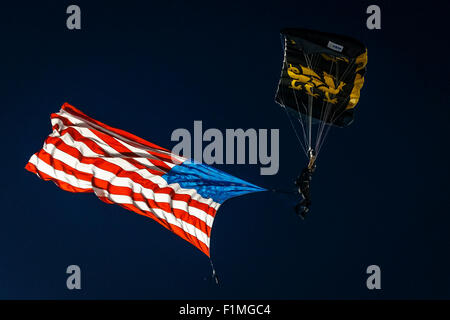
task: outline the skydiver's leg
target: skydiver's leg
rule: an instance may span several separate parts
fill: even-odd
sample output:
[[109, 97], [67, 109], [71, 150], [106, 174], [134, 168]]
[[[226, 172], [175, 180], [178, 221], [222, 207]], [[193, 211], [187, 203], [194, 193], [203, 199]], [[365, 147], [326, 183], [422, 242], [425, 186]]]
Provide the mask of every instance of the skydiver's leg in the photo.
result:
[[295, 211], [297, 215], [298, 216], [303, 219], [304, 219], [306, 215], [309, 211], [309, 207], [311, 203], [311, 202], [308, 198], [304, 198], [304, 199], [297, 203], [297, 204], [295, 207]]
[[306, 215], [309, 211], [309, 209], [306, 205], [302, 211], [301, 210], [300, 216], [303, 220], [304, 219]]
[[304, 202], [303, 204], [304, 200], [300, 201], [299, 201], [294, 208], [296, 213], [300, 218], [305, 207]]
[[301, 214], [302, 219], [304, 219], [306, 215], [310, 210], [311, 202], [310, 198], [308, 198], [310, 197], [306, 198], [302, 201], [302, 205], [304, 209], [303, 210]]

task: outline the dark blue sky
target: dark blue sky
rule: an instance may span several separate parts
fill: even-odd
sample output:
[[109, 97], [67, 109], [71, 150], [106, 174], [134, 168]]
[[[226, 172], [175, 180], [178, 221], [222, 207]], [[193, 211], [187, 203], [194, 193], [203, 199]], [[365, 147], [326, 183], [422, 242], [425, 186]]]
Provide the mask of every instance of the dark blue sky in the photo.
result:
[[[65, 26], [67, 1], [50, 2], [38, 1], [2, 7], [1, 89], [3, 153], [2, 213], [0, 227], [0, 298], [57, 298], [219, 299], [410, 298], [450, 298], [450, 246], [448, 121], [449, 117], [448, 4], [428, 1], [411, 3], [354, 1], [276, 1], [235, 2], [133, 1], [120, 2], [76, 1], [82, 12], [82, 31], [68, 31]], [[280, 195], [259, 193], [228, 200], [221, 208], [214, 223], [211, 241], [212, 258], [223, 283], [219, 289], [211, 282], [209, 261], [201, 252], [151, 220], [98, 200], [94, 195], [65, 192], [22, 169], [52, 129], [48, 117], [67, 101], [102, 122], [131, 132], [167, 148], [174, 146], [169, 137], [175, 128], [192, 128], [194, 120], [202, 120], [204, 128], [280, 128], [280, 172], [274, 176], [260, 176], [258, 165], [222, 165], [218, 168], [259, 185], [288, 188], [305, 161], [284, 112], [273, 102], [282, 59], [279, 29], [288, 26], [304, 27], [354, 36], [367, 44], [369, 56], [368, 72], [353, 126], [332, 131], [321, 154], [312, 187], [313, 205], [311, 215], [303, 222], [292, 213], [292, 201]], [[78, 264], [82, 270], [82, 290], [76, 292], [65, 289], [67, 265]], [[367, 5], [378, 3], [382, 11], [382, 30], [371, 31], [365, 27]], [[382, 291], [366, 290], [366, 268], [373, 263], [382, 267]]]

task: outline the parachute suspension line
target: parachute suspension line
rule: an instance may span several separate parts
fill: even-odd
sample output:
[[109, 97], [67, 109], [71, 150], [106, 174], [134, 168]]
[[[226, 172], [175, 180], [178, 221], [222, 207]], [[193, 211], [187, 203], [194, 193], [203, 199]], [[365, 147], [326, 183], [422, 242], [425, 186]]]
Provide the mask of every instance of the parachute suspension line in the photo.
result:
[[[305, 130], [306, 124], [303, 123], [303, 118], [300, 111], [300, 107], [298, 102], [297, 97], [295, 93], [295, 90], [292, 86], [292, 93], [294, 97], [298, 114], [298, 118], [299, 122], [301, 125], [303, 133], [304, 143], [304, 150], [307, 145], [306, 131]], [[307, 155], [307, 153], [305, 150], [305, 154]], [[287, 67], [287, 63], [286, 61], [286, 65]]]
[[[332, 126], [332, 124], [335, 121], [334, 116], [335, 110], [330, 116], [331, 108], [329, 108], [325, 117], [325, 121], [317, 143], [317, 156], [321, 150], [324, 143]], [[338, 78], [338, 67], [339, 65], [336, 61], [335, 74], [335, 78], [338, 85], [343, 77]], [[348, 65], [346, 69], [344, 72], [345, 74], [350, 69]], [[326, 125], [328, 126], [326, 130], [325, 130], [325, 134], [323, 134], [323, 130], [325, 129], [325, 124]], [[332, 74], [331, 70], [329, 74]]]
[[[301, 115], [299, 104], [297, 98], [295, 91], [295, 90], [292, 86], [292, 94], [295, 100], [297, 110], [298, 114], [298, 118], [299, 122], [300, 123], [302, 128], [304, 141], [304, 145], [302, 145], [303, 150], [304, 148], [305, 154], [307, 157], [307, 153], [305, 148], [307, 144], [306, 139], [306, 134], [305, 130], [306, 124], [303, 124], [303, 118]], [[284, 59], [285, 67], [288, 68], [290, 67], [287, 64], [286, 49], [287, 51], [287, 41], [285, 36], [284, 39]]]
[[[322, 144], [319, 147], [317, 151], [317, 155], [318, 155], [329, 132], [332, 125], [337, 118], [338, 117], [345, 111], [345, 109], [342, 111], [336, 115], [335, 116], [336, 111], [334, 111], [330, 118], [330, 124], [328, 124], [328, 127], [323, 138]], [[346, 78], [345, 77], [348, 72], [353, 66], [356, 60], [357, 59], [352, 59], [352, 60], [351, 64], [350, 62], [343, 74], [338, 80], [339, 83], [342, 78]], [[341, 107], [343, 102], [341, 102], [338, 106], [339, 109], [340, 105]]]
[[[354, 65], [356, 61], [356, 58], [352, 58], [352, 59], [351, 63], [349, 63], [346, 69], [342, 75], [338, 80], [340, 83], [341, 79], [345, 78], [348, 73]], [[334, 122], [337, 117], [339, 117], [345, 110], [344, 108], [343, 110], [334, 116], [335, 111], [333, 114], [332, 122]], [[339, 109], [345, 101], [345, 100], [338, 104], [336, 110], [340, 110]]]
[[327, 132], [332, 125], [331, 123], [335, 121], [332, 118], [334, 114], [330, 116], [331, 111], [330, 104], [331, 103], [327, 102], [326, 108], [324, 116], [324, 121], [320, 124], [322, 125], [319, 131], [318, 137], [316, 141], [316, 145], [317, 155], [320, 148], [321, 149], [323, 142], [325, 141], [326, 135], [323, 135], [326, 126], [328, 126], [327, 130]]
[[307, 152], [299, 135], [298, 134], [296, 129], [293, 123], [289, 114], [289, 112], [286, 108], [282, 100], [283, 107], [285, 110], [287, 116], [295, 134], [304, 153], [307, 155]]
[[[331, 127], [332, 127], [332, 124], [328, 124], [328, 128], [327, 128], [323, 137], [323, 139], [320, 146], [319, 147], [317, 151], [317, 156], [321, 150], [324, 143], [329, 132]], [[334, 116], [334, 111], [333, 114], [331, 118]]]
[[317, 150], [320, 139], [327, 117], [329, 107], [329, 103], [327, 102], [325, 105], [325, 100], [323, 100], [322, 103], [321, 111], [320, 115], [320, 119], [324, 119], [324, 121], [322, 121], [319, 123], [317, 132], [316, 137], [315, 149]]
[[[323, 129], [325, 128], [325, 124], [329, 126], [328, 127], [325, 133], [326, 134], [322, 136], [323, 132], [321, 132], [321, 137], [319, 138], [318, 145], [318, 152], [321, 150], [322, 146], [325, 141], [329, 131], [332, 126], [332, 122], [333, 124], [335, 120], [334, 117], [335, 110], [331, 116], [330, 115], [330, 111], [328, 111], [325, 120]], [[343, 77], [338, 77], [338, 69], [339, 65], [336, 60], [335, 77], [335, 79], [338, 84], [338, 86], [340, 82]], [[350, 69], [350, 68], [349, 64], [344, 72], [345, 75]], [[331, 70], [329, 74], [332, 74]], [[323, 136], [323, 141], [322, 139]]]
[[[312, 135], [313, 135], [312, 129], [313, 115], [313, 109], [312, 111], [313, 103], [313, 96], [308, 95], [308, 155], [309, 163], [307, 167], [312, 168], [317, 157], [315, 150], [317, 142], [317, 133], [316, 136], [316, 142], [314, 148], [313, 147]], [[312, 53], [307, 55], [305, 52], [303, 52], [305, 60], [309, 69], [314, 70], [320, 59], [318, 53]], [[323, 100], [322, 104], [321, 113], [323, 112], [324, 102]], [[319, 129], [321, 125], [320, 122], [319, 125]]]
[[[312, 111], [313, 97], [310, 95], [308, 95], [308, 107], [307, 111], [308, 119], [308, 142], [307, 146], [308, 152], [308, 157], [309, 159], [311, 155], [312, 145]], [[312, 64], [309, 56], [303, 51], [303, 54], [308, 67], [310, 69], [312, 68]]]
[[[317, 149], [316, 157], [319, 153], [324, 143], [332, 125], [335, 121], [345, 110], [345, 109], [340, 112], [339, 111], [336, 115], [336, 110], [340, 110], [339, 109], [346, 100], [344, 100], [338, 104], [336, 109], [333, 113], [329, 119], [330, 120], [328, 124], [325, 124], [329, 127], [325, 130], [325, 133], [319, 142]], [[349, 72], [353, 67], [356, 61], [356, 58], [352, 58], [351, 62], [349, 63], [343, 73], [339, 78], [338, 75], [338, 71], [336, 67], [336, 71], [335, 75], [337, 83], [341, 83], [339, 82], [346, 77]], [[327, 115], [325, 119], [327, 119], [329, 115]]]
[[[314, 147], [314, 149], [312, 145], [312, 138], [310, 138], [311, 140], [311, 144], [309, 148], [309, 152], [310, 152], [309, 156], [310, 160], [310, 166], [312, 166], [318, 155], [313, 153], [317, 150], [317, 141], [320, 131], [323, 126], [324, 121], [320, 121], [318, 125], [318, 129], [316, 132]], [[318, 64], [320, 60], [320, 54], [318, 53], [313, 53], [308, 61], [305, 56], [305, 59], [309, 65], [310, 69], [314, 70]], [[320, 117], [319, 117], [321, 120], [324, 112], [324, 108], [326, 112], [328, 106], [328, 102], [326, 106], [325, 104], [325, 100], [323, 100], [320, 112]], [[312, 125], [312, 108], [310, 114], [311, 119], [311, 123]], [[311, 103], [311, 109], [312, 107], [312, 97], [308, 97], [311, 99], [310, 105]], [[333, 65], [331, 65], [330, 72], [331, 74], [331, 70]], [[312, 136], [312, 132], [311, 130], [311, 134]], [[313, 158], [314, 155], [314, 160]]]
[[[303, 133], [304, 142], [302, 142], [292, 121], [288, 111], [287, 110], [285, 106], [284, 107], [292, 127], [295, 133], [306, 156], [308, 157], [308, 153], [306, 150], [305, 146], [307, 145], [306, 140], [306, 135], [305, 128], [306, 124], [303, 124], [303, 119], [301, 115], [300, 109], [296, 94], [295, 95], [295, 90], [292, 86], [292, 93], [294, 97], [298, 114], [298, 120], [301, 125]], [[286, 40], [287, 42], [286, 37], [283, 37], [281, 39], [284, 54], [283, 63], [284, 63], [286, 68], [288, 68], [286, 55], [287, 45]], [[284, 102], [281, 103], [284, 105]], [[281, 78], [280, 76], [280, 80], [281, 82]]]
[[[306, 132], [305, 130], [306, 124], [303, 123], [303, 118], [300, 112], [300, 107], [298, 102], [297, 97], [293, 88], [292, 87], [293, 94], [297, 109], [298, 115], [298, 120], [301, 125], [303, 133], [304, 141], [304, 145], [307, 146], [306, 137]], [[305, 110], [307, 109], [303, 106], [305, 109]]]
[[323, 136], [323, 133], [326, 125], [328, 125], [326, 122], [329, 117], [330, 111], [329, 104], [328, 101], [325, 107], [325, 112], [323, 116], [324, 122], [323, 120], [320, 124], [320, 127], [318, 131], [315, 148], [316, 150], [316, 158], [318, 154], [318, 152], [319, 148], [320, 149]]
[[354, 65], [356, 61], [356, 58], [352, 58], [352, 59], [351, 63], [349, 63], [341, 77], [340, 76], [339, 81], [347, 76], [348, 73]]
[[[292, 121], [288, 111], [282, 98], [283, 94], [281, 92], [280, 99], [281, 101], [281, 105], [285, 111], [290, 123], [293, 130], [299, 142], [300, 146], [303, 150], [306, 156], [308, 154], [307, 153], [303, 143]], [[286, 37], [280, 36], [281, 44], [282, 42], [283, 54], [283, 64], [286, 64], [287, 67], [286, 48], [287, 48], [286, 41]], [[278, 90], [281, 88], [280, 83], [282, 79], [282, 76], [280, 76], [279, 84], [278, 86]], [[298, 103], [297, 105], [298, 112], [299, 112]], [[304, 132], [303, 124], [302, 128]], [[296, 97], [295, 94], [294, 92], [294, 97]], [[281, 75], [282, 73], [284, 71], [281, 71]], [[283, 37], [284, 38], [284, 42], [283, 39]]]
[[[320, 146], [320, 142], [322, 137], [323, 131], [327, 122], [330, 111], [330, 103], [328, 102], [327, 101], [325, 106], [325, 100], [322, 101], [322, 106], [320, 118], [325, 120], [320, 122], [319, 127], [317, 131], [316, 141], [315, 148], [317, 152]], [[335, 79], [337, 79], [337, 75], [338, 67], [337, 69], [338, 64], [336, 62], [336, 66], [333, 64], [335, 64], [335, 60], [332, 60], [330, 65], [329, 74], [333, 74], [333, 67], [334, 65], [335, 67]], [[316, 158], [317, 156], [319, 154], [316, 154]]]
[[311, 147], [312, 143], [311, 144], [312, 134], [312, 102], [313, 104], [312, 98], [313, 98], [312, 96], [308, 96], [308, 153], [310, 153], [312, 149]]

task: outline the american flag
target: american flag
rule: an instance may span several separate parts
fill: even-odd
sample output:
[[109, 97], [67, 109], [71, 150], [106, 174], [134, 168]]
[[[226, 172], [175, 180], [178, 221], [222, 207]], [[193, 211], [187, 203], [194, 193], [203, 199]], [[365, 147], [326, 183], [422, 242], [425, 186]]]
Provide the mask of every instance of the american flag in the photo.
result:
[[72, 192], [93, 193], [104, 202], [119, 205], [124, 208], [153, 219], [166, 228], [192, 244], [209, 257], [211, 230], [216, 213], [222, 203], [229, 198], [248, 193], [266, 190], [207, 165], [195, 162], [174, 154], [165, 149], [125, 131], [111, 127], [88, 116], [68, 103], [64, 103], [60, 111], [51, 115], [52, 133], [47, 137], [41, 150], [32, 155], [25, 168], [42, 179], [52, 181], [61, 189]]

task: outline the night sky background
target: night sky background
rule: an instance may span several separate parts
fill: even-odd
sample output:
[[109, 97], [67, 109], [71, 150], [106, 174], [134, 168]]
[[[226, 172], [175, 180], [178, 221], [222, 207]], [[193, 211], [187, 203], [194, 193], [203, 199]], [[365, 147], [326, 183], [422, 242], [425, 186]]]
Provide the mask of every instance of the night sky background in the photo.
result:
[[[2, 166], [0, 241], [0, 299], [431, 299], [450, 298], [449, 133], [449, 65], [448, 18], [450, 8], [447, 2], [297, 1], [245, 2], [145, 1], [108, 2], [92, 1], [39, 1], [2, 4], [0, 20], [1, 32], [1, 100]], [[121, 128], [169, 149], [176, 144], [169, 139], [175, 128], [193, 129], [193, 120], [202, 120], [204, 129], [211, 128], [280, 128], [280, 170], [276, 176], [260, 176], [258, 165], [215, 165], [220, 169], [261, 186], [290, 188], [306, 161], [284, 111], [273, 101], [283, 59], [279, 31], [282, 27], [303, 27], [348, 35], [359, 39], [368, 46], [369, 60], [366, 79], [354, 124], [346, 129], [333, 129], [322, 151], [312, 185], [313, 209], [304, 222], [292, 212], [293, 199], [275, 193], [255, 193], [226, 201], [219, 211], [212, 230], [211, 255], [221, 280], [220, 288], [212, 281], [209, 259], [194, 247], [148, 218], [99, 201], [93, 194], [74, 194], [60, 190], [52, 182], [44, 182], [23, 168], [30, 156], [39, 150], [51, 130], [49, 116], [66, 101], [107, 125]], [[66, 9], [71, 3], [81, 6], [82, 30], [73, 31], [66, 29]], [[82, 269], [82, 291], [66, 289], [66, 268], [73, 263]], [[366, 29], [366, 7], [372, 3], [381, 6], [382, 30]], [[366, 289], [366, 267], [373, 264], [381, 266], [381, 290]]]

